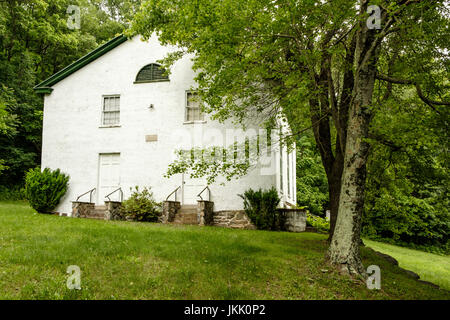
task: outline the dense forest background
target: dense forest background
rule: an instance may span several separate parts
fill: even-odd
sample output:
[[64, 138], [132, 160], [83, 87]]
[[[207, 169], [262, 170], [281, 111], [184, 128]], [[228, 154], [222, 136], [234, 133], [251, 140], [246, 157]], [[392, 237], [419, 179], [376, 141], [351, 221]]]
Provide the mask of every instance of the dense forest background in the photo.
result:
[[[40, 82], [123, 31], [132, 17], [140, 1], [94, 0], [8, 0], [0, 2], [0, 142], [0, 184], [3, 195], [16, 191], [22, 186], [25, 171], [40, 164], [43, 99], [33, 91], [33, 87]], [[69, 5], [78, 5], [81, 11], [80, 29], [69, 29], [68, 24], [71, 15], [67, 12]]]
[[[24, 175], [28, 170], [40, 165], [43, 99], [32, 90], [35, 85], [126, 29], [139, 7], [140, 0], [0, 0], [0, 199], [21, 199]], [[425, 106], [408, 87], [391, 86], [387, 97], [377, 103], [379, 110], [372, 122], [363, 234], [371, 238], [431, 251], [449, 253], [450, 216], [449, 211], [449, 155], [448, 108], [434, 110]], [[298, 206], [306, 206], [312, 214], [324, 216], [329, 204], [327, 180], [318, 150], [311, 130], [304, 130], [311, 126], [307, 115], [298, 114], [291, 122], [295, 132], [302, 132], [297, 138], [297, 176]], [[72, 30], [67, 27], [69, 5], [78, 5], [81, 9], [81, 28]], [[450, 83], [445, 86], [450, 90]]]

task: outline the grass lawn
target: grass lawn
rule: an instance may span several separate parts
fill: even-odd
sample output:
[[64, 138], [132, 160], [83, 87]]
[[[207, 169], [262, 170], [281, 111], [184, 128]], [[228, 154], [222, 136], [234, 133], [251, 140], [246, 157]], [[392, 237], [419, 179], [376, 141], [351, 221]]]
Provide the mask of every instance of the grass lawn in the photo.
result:
[[[450, 299], [450, 293], [416, 281], [366, 248], [362, 248], [364, 266], [375, 264], [381, 267], [381, 290], [368, 290], [364, 282], [341, 276], [327, 265], [324, 258], [327, 246], [325, 236], [312, 233], [292, 233], [233, 230], [215, 227], [179, 226], [143, 223], [99, 221], [37, 214], [24, 203], [0, 203], [0, 299]], [[81, 290], [70, 290], [66, 288], [67, 270], [68, 265], [78, 265], [81, 269]]]
[[413, 271], [418, 274], [419, 274], [421, 279], [427, 281], [434, 283], [447, 290], [450, 290], [450, 257], [425, 252], [411, 249], [364, 239], [364, 243], [375, 250], [389, 255], [395, 258], [399, 262], [399, 266], [405, 269]]

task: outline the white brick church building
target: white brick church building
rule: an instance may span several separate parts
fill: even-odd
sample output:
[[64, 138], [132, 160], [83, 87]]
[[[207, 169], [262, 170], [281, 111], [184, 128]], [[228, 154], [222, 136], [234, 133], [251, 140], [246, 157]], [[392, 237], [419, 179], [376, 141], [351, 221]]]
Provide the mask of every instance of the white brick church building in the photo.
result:
[[[193, 99], [195, 84], [191, 59], [187, 55], [174, 64], [168, 77], [162, 73], [158, 61], [177, 48], [161, 46], [155, 35], [147, 43], [136, 37], [129, 39], [119, 36], [88, 54], [35, 87], [36, 92], [44, 94], [44, 104], [42, 168], [60, 169], [70, 176], [68, 191], [55, 211], [71, 215], [73, 201], [86, 192], [79, 200], [103, 205], [107, 195], [121, 187], [124, 200], [129, 196], [131, 186], [151, 187], [157, 200], [162, 202], [170, 195], [177, 198], [181, 205], [194, 205], [198, 199], [198, 195], [207, 185], [205, 179], [192, 179], [187, 175], [180, 174], [168, 178], [164, 177], [169, 165], [175, 159], [174, 151], [180, 148], [181, 140], [209, 130], [222, 131], [233, 127], [212, 120], [202, 113], [198, 103]], [[214, 210], [239, 210], [243, 208], [243, 202], [239, 195], [249, 188], [254, 189], [276, 187], [282, 200], [280, 206], [290, 207], [296, 204], [296, 172], [295, 149], [288, 153], [286, 147], [271, 153], [272, 172], [262, 174], [261, 168], [256, 167], [240, 179], [229, 181], [223, 179], [209, 186], [210, 194], [206, 192], [202, 196], [214, 203]], [[119, 191], [109, 197], [118, 201]]]

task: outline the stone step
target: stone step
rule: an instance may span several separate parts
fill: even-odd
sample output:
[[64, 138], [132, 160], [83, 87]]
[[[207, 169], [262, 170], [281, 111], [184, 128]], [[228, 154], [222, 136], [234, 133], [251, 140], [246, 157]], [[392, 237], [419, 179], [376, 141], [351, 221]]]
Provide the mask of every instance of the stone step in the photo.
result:
[[198, 222], [196, 221], [188, 221], [182, 220], [184, 221], [177, 220], [175, 220], [171, 223], [181, 225], [198, 225]]
[[178, 224], [198, 224], [197, 212], [181, 212], [179, 211], [176, 215], [174, 219], [173, 223]]
[[101, 213], [91, 212], [87, 215], [82, 215], [81, 218], [96, 219], [97, 219], [101, 220], [105, 218], [105, 216], [104, 212]]
[[177, 216], [182, 217], [197, 217], [197, 212], [190, 212], [182, 211], [184, 212], [179, 211], [178, 213], [177, 211], [176, 218]]
[[106, 210], [107, 209], [106, 205], [96, 205], [94, 208], [94, 210], [90, 211], [88, 215], [83, 218], [102, 220], [105, 218]]
[[100, 220], [104, 220], [104, 216], [94, 216], [90, 215], [90, 216], [83, 217], [83, 218], [90, 219]]
[[105, 217], [105, 213], [104, 212], [98, 213], [99, 212], [94, 212], [88, 215], [91, 217]]
[[186, 209], [197, 209], [197, 205], [193, 204], [194, 205], [181, 205], [181, 209], [185, 208]]
[[196, 216], [197, 212], [197, 209], [187, 209], [186, 208], [178, 210], [177, 214], [195, 214]]
[[188, 221], [192, 222], [196, 222], [198, 218], [196, 216], [194, 217], [177, 217], [173, 220], [175, 221], [179, 221], [180, 222], [184, 221], [188, 222]]
[[175, 217], [174, 221], [197, 221], [197, 216], [193, 217], [195, 216], [177, 216], [179, 217]]

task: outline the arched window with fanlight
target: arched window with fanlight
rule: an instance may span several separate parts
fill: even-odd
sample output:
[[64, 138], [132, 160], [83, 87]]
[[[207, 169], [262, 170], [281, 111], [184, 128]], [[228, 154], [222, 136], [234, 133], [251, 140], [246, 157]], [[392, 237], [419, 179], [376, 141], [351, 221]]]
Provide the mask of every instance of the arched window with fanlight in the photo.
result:
[[151, 63], [143, 67], [139, 72], [136, 77], [135, 83], [147, 83], [152, 82], [169, 81], [169, 77], [164, 73], [166, 72], [164, 68], [163, 69], [161, 65], [155, 63]]

